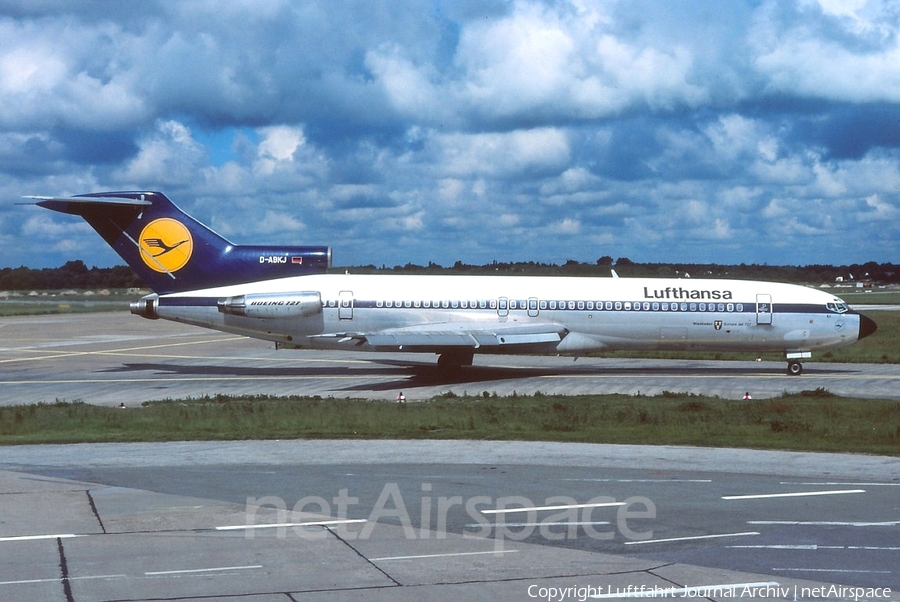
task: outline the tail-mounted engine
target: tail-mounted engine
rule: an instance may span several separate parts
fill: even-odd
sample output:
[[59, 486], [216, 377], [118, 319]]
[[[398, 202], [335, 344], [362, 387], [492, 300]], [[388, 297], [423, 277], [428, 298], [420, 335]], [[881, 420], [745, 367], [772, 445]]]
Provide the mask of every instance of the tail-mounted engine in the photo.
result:
[[224, 314], [254, 318], [272, 319], [287, 318], [303, 318], [312, 316], [322, 313], [322, 305], [320, 293], [316, 292], [300, 292], [298, 293], [266, 293], [248, 294], [229, 297], [219, 300], [217, 304], [219, 312]]

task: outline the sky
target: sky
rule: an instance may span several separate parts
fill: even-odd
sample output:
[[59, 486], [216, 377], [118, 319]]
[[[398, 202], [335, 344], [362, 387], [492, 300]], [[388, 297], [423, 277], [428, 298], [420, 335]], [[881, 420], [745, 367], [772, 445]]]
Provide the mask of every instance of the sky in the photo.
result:
[[141, 0], [0, 0], [0, 266], [55, 267], [75, 258], [103, 268], [123, 263], [81, 219], [19, 204], [23, 195], [65, 195], [114, 190], [157, 190], [234, 243], [331, 245], [336, 265], [483, 264], [494, 261], [593, 262], [604, 256], [647, 262], [796, 265], [900, 261], [900, 0], [455, 0]]

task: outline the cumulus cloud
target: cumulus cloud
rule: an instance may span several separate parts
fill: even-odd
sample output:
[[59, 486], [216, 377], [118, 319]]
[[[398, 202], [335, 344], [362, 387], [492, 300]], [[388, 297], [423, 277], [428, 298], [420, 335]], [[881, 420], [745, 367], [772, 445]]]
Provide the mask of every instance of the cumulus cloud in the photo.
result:
[[[518, 259], [550, 261], [625, 256], [638, 261], [720, 261], [786, 263], [894, 260], [900, 249], [900, 12], [888, 0], [766, 0], [750, 3], [589, 0], [511, 0], [329, 4], [311, 0], [103, 3], [42, 0], [0, 4], [0, 189], [11, 201], [25, 194], [69, 194], [119, 188], [163, 189], [188, 211], [239, 242], [332, 244], [338, 262], [391, 264]], [[69, 218], [10, 204], [0, 207], [0, 233], [6, 264], [55, 265], [76, 258], [105, 265], [116, 260], [89, 231]]]

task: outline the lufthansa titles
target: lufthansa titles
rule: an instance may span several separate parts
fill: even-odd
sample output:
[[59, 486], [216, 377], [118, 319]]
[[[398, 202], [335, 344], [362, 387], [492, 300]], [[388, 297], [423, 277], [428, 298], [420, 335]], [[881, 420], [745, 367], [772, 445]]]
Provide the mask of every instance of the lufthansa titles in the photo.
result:
[[731, 300], [733, 297], [731, 290], [707, 290], [689, 289], [678, 287], [667, 287], [664, 289], [651, 289], [648, 287], [643, 287], [644, 299], [664, 299], [719, 300]]

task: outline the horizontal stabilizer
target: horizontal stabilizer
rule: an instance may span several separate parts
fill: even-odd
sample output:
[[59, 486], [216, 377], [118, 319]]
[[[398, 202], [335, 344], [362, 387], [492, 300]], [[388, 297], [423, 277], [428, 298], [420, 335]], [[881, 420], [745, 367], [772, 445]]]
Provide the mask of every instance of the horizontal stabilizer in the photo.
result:
[[141, 208], [151, 206], [152, 202], [141, 198], [103, 197], [89, 197], [85, 196], [63, 197], [33, 196], [27, 196], [23, 198], [34, 200], [38, 206], [63, 213], [83, 216], [86, 212], [104, 208]]

